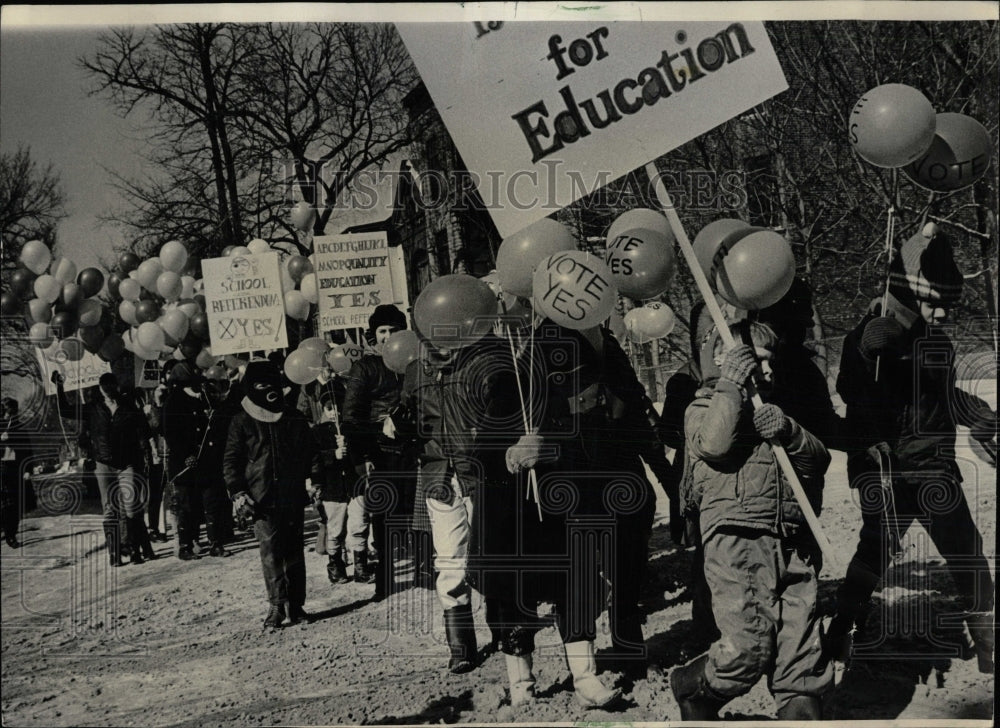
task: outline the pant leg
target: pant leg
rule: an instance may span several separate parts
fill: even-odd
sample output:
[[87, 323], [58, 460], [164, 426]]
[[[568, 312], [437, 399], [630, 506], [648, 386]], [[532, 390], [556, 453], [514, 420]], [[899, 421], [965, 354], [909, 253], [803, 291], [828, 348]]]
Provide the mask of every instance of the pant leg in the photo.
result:
[[344, 547], [347, 533], [348, 511], [348, 502], [328, 501], [323, 501], [323, 505], [327, 515], [327, 554], [332, 555], [338, 555]]
[[822, 656], [820, 615], [818, 609], [818, 578], [821, 567], [819, 549], [813, 544], [798, 547], [783, 543], [784, 569], [780, 583], [780, 621], [776, 636], [775, 664], [770, 686], [778, 708], [782, 708], [792, 698], [799, 695], [822, 696], [833, 687], [833, 666]]
[[4, 535], [8, 537], [16, 537], [24, 506], [23, 485], [20, 474], [20, 460], [14, 460], [2, 461], [2, 482], [1, 486], [3, 493], [3, 505], [2, 522]]
[[225, 512], [230, 509], [230, 502], [223, 485], [216, 483], [203, 487], [201, 494], [201, 501], [205, 516], [207, 538], [212, 546], [224, 544], [226, 540], [225, 527]]
[[280, 605], [288, 600], [288, 586], [287, 579], [281, 558], [282, 527], [278, 518], [272, 513], [267, 513], [255, 520], [253, 525], [259, 548], [262, 570], [269, 604]]
[[446, 610], [470, 603], [470, 589], [466, 577], [469, 550], [470, 528], [473, 506], [471, 498], [461, 496], [454, 486], [450, 491], [453, 495], [450, 504], [428, 497], [427, 505], [432, 528], [432, 538], [436, 552], [435, 565], [438, 575], [436, 582], [436, 588], [442, 608]]
[[712, 593], [712, 608], [721, 636], [709, 649], [705, 675], [710, 688], [719, 695], [731, 698], [748, 693], [770, 666], [775, 648], [775, 634], [780, 618], [777, 588], [780, 545], [775, 537], [762, 533], [717, 531], [705, 543], [705, 576]]
[[[643, 617], [639, 604], [642, 588], [645, 581], [648, 555], [648, 546], [655, 514], [655, 496], [649, 487], [643, 491], [644, 504], [637, 513], [624, 515], [612, 514], [615, 518], [612, 559], [615, 568], [611, 578], [611, 602], [609, 606], [609, 621], [612, 631], [611, 639], [616, 648], [634, 652], [639, 651], [644, 653], [645, 645], [641, 628]], [[602, 555], [602, 563], [608, 562]]]
[[177, 528], [178, 540], [181, 548], [191, 548], [198, 535], [199, 526], [196, 507], [201, 503], [202, 494], [197, 487], [180, 483], [175, 481], [175, 514], [177, 521]]
[[164, 472], [163, 463], [151, 465], [148, 478], [149, 498], [147, 506], [147, 518], [150, 529], [160, 532], [161, 513], [161, 509], [163, 501], [163, 496], [164, 484], [163, 480]]
[[370, 519], [365, 507], [365, 497], [361, 495], [351, 498], [348, 504], [347, 513], [346, 536], [346, 543], [348, 550], [352, 552], [367, 551], [367, 547]]
[[113, 497], [115, 489], [117, 474], [116, 470], [109, 465], [101, 462], [95, 462], [95, 473], [101, 500], [103, 518], [106, 524], [117, 523], [118, 519], [117, 507]]
[[287, 601], [293, 606], [301, 606], [305, 603], [306, 589], [306, 576], [304, 526], [304, 513], [302, 509], [286, 510], [281, 514], [280, 522], [279, 546], [281, 553], [281, 564], [286, 586]]

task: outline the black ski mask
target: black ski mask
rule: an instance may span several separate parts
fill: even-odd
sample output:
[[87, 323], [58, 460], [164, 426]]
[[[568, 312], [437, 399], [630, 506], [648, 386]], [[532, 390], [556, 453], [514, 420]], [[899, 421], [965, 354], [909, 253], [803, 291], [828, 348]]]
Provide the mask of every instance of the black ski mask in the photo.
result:
[[243, 378], [244, 387], [247, 398], [256, 406], [273, 413], [280, 413], [283, 409], [283, 392], [281, 372], [275, 364], [269, 361], [261, 360], [248, 362]]

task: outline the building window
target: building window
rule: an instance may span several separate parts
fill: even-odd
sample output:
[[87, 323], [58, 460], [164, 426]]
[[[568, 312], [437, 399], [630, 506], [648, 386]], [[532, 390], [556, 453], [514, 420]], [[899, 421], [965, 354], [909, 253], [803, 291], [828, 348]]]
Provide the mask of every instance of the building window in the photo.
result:
[[423, 249], [416, 249], [413, 253], [411, 261], [411, 270], [410, 274], [411, 278], [411, 297], [415, 297], [431, 280], [428, 253]]

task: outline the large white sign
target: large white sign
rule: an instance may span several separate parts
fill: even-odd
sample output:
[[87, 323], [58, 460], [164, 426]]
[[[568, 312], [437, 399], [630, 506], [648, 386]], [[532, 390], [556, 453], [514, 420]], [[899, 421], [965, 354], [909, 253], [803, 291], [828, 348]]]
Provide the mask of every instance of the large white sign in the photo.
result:
[[388, 239], [385, 232], [319, 236], [314, 238], [313, 256], [319, 299], [319, 327], [322, 332], [366, 327], [370, 316], [378, 305], [395, 303]]
[[110, 364], [101, 359], [96, 355], [85, 351], [81, 359], [71, 362], [62, 351], [57, 343], [53, 343], [50, 347], [44, 350], [36, 348], [36, 355], [38, 359], [42, 379], [47, 395], [56, 395], [57, 387], [51, 380], [52, 372], [59, 371], [64, 378], [63, 391], [79, 390], [97, 385], [101, 375], [111, 372]]
[[403, 23], [397, 26], [427, 88], [502, 235], [507, 236], [787, 89], [786, 80], [762, 22], [586, 22]]
[[268, 252], [255, 255], [240, 255], [202, 260], [202, 267], [212, 356], [218, 356], [287, 347], [288, 340], [285, 325], [284, 303], [278, 252]]

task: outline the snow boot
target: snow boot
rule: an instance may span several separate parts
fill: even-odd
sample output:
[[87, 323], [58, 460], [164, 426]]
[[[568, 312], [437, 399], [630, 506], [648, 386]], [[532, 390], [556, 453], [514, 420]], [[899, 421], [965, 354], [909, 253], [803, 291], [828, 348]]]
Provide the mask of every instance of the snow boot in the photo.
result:
[[264, 627], [265, 629], [269, 628], [274, 629], [280, 628], [285, 618], [285, 611], [283, 605], [277, 604], [279, 605], [270, 605], [269, 611], [264, 621]]
[[991, 612], [973, 612], [968, 614], [965, 621], [974, 645], [974, 652], [978, 661], [978, 668], [981, 673], [988, 674], [994, 674], [994, 629], [993, 616]]
[[286, 613], [290, 624], [295, 625], [304, 622], [309, 624], [312, 620], [312, 616], [304, 611], [301, 605], [289, 603], [286, 604]]
[[473, 670], [476, 666], [477, 647], [471, 605], [467, 604], [444, 610], [444, 618], [446, 635], [451, 654], [448, 667], [449, 671], [455, 674], [460, 674]]
[[326, 567], [328, 578], [331, 584], [342, 584], [351, 581], [346, 572], [346, 565], [339, 551], [337, 553], [329, 555], [327, 567]]
[[504, 654], [510, 686], [511, 707], [516, 707], [534, 700], [535, 696], [535, 678], [532, 672], [532, 654], [523, 655], [516, 655]]
[[361, 550], [353, 552], [354, 566], [354, 579], [356, 583], [369, 584], [374, 583], [375, 579], [375, 575], [368, 569], [368, 554], [366, 550]]
[[109, 524], [105, 523], [104, 528], [107, 549], [111, 567], [119, 567], [125, 565], [122, 560], [120, 531], [117, 524]]
[[815, 721], [822, 720], [821, 713], [821, 701], [819, 697], [808, 695], [795, 695], [777, 711], [777, 720], [784, 721]]
[[564, 644], [566, 659], [573, 677], [574, 692], [578, 703], [587, 709], [598, 708], [605, 708], [620, 698], [620, 691], [607, 688], [597, 677], [596, 661], [593, 641], [588, 640]]
[[719, 719], [718, 712], [729, 700], [718, 695], [709, 687], [705, 674], [708, 657], [706, 653], [688, 665], [676, 668], [672, 671], [670, 679], [672, 692], [679, 705], [682, 721], [707, 721]]

